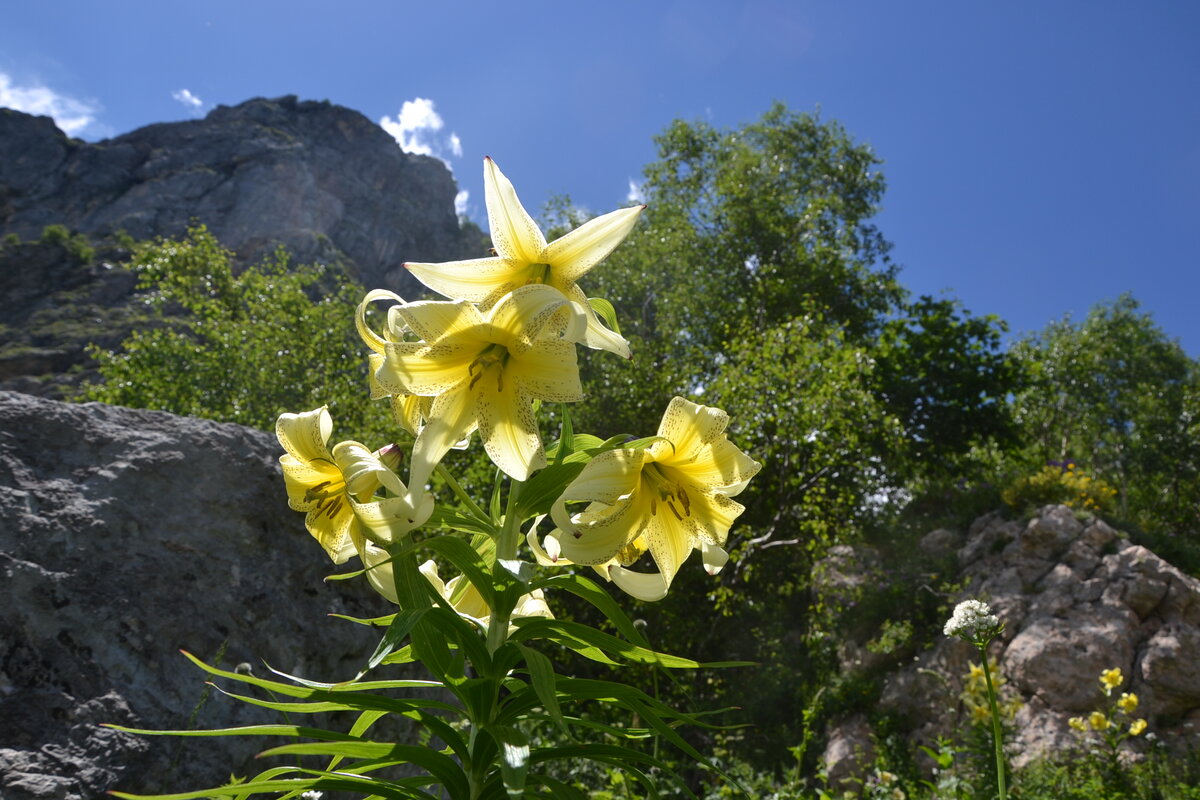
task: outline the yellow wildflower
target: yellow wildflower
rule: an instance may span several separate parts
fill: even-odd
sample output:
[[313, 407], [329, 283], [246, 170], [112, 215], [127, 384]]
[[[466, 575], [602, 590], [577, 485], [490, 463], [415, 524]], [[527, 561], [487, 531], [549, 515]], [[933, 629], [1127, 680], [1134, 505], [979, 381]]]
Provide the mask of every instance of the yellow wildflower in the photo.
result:
[[1139, 701], [1137, 695], [1133, 693], [1123, 693], [1116, 704], [1121, 711], [1127, 714], [1131, 714], [1137, 709]]
[[1106, 695], [1110, 695], [1113, 690], [1117, 688], [1125, 681], [1120, 668], [1113, 668], [1102, 671], [1099, 680]]
[[1081, 717], [1076, 716], [1069, 719], [1068, 722], [1069, 727], [1079, 732], [1087, 732], [1087, 726], [1085, 720]]
[[1147, 726], [1147, 720], [1140, 718], [1130, 724], [1129, 733], [1133, 736], [1138, 736], [1144, 732]]
[[586, 317], [586, 331], [581, 340], [588, 347], [607, 350], [627, 358], [631, 355], [626, 339], [602, 324], [577, 282], [609, 254], [629, 234], [645, 206], [641, 205], [617, 210], [591, 220], [551, 243], [547, 243], [542, 232], [520, 202], [513, 186], [489, 157], [484, 159], [485, 198], [495, 256], [470, 260], [435, 264], [407, 263], [403, 266], [428, 287], [450, 298], [478, 303], [485, 312], [508, 293], [529, 284], [543, 284], [555, 288], [575, 303]]
[[1089, 725], [1095, 730], [1099, 731], [1106, 730], [1110, 725], [1108, 718], [1101, 711], [1094, 711], [1089, 715], [1088, 720]]
[[[729, 528], [745, 508], [734, 500], [761, 467], [726, 438], [727, 413], [676, 396], [664, 414], [655, 442], [644, 448], [606, 451], [592, 459], [553, 505], [551, 514], [558, 528], [545, 540], [546, 551], [530, 541], [541, 561], [592, 565], [600, 574], [634, 597], [649, 601], [663, 598], [680, 565], [696, 550], [700, 550], [706, 571], [715, 575], [729, 559], [724, 546]], [[645, 573], [627, 570], [647, 549], [656, 563], [659, 572]], [[587, 503], [579, 513], [567, 510], [567, 503]]]

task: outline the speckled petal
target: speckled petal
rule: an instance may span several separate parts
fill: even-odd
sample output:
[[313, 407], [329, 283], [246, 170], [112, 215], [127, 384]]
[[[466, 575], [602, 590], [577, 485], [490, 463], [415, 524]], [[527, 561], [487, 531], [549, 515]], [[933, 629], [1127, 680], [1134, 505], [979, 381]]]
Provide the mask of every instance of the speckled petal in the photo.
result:
[[[557, 527], [566, 532], [574, 532], [577, 528], [567, 507], [567, 503], [598, 503], [612, 507], [633, 494], [641, 485], [641, 474], [645, 454], [643, 450], [619, 449], [604, 452], [594, 457], [565, 489], [552, 507], [552, 517]], [[624, 546], [636, 533], [631, 531], [616, 549]], [[631, 523], [631, 527], [640, 527], [640, 523]]]
[[554, 274], [564, 281], [575, 281], [581, 278], [593, 267], [609, 255], [618, 244], [627, 237], [645, 207], [645, 205], [618, 210], [596, 217], [551, 243], [545, 249], [545, 256]]
[[334, 563], [339, 564], [343, 563], [357, 553], [349, 530], [356, 521], [347, 497], [331, 504], [327, 503], [321, 508], [309, 511], [304, 524], [310, 533], [321, 545]]
[[298, 414], [288, 413], [281, 414], [276, 423], [276, 436], [287, 453], [299, 460], [306, 461], [317, 459], [331, 460], [331, 454], [327, 446], [327, 442], [332, 430], [333, 423], [326, 406], [315, 410]]
[[706, 491], [719, 490], [727, 496], [735, 496], [743, 490], [751, 479], [761, 469], [761, 464], [753, 460], [722, 435], [699, 450], [693, 461], [676, 461], [670, 465], [683, 476], [688, 484]]
[[487, 345], [462, 339], [430, 344], [401, 342], [388, 344], [385, 362], [375, 371], [375, 378], [381, 388], [389, 394], [413, 394], [427, 396], [436, 396], [451, 390], [468, 380], [468, 371], [471, 363]]
[[483, 380], [476, 386], [476, 402], [478, 429], [486, 451], [497, 467], [516, 480], [525, 481], [535, 471], [545, 466], [546, 461], [533, 407], [533, 398], [510, 378], [502, 388], [488, 380]]
[[643, 531], [646, 524], [653, 519], [647, 500], [640, 492], [623, 499], [615, 505], [601, 508], [591, 507], [580, 516], [579, 522], [571, 523], [559, 533], [558, 538], [562, 553], [565, 557], [578, 564], [599, 565], [613, 561], [621, 551]]
[[536, 284], [519, 288], [501, 298], [485, 317], [493, 330], [487, 336], [491, 341], [504, 342], [511, 351], [518, 353], [532, 345], [546, 329], [568, 341], [578, 341], [584, 334], [586, 323], [585, 313], [558, 290], [545, 284]]
[[491, 237], [495, 250], [500, 257], [526, 264], [543, 263], [543, 253], [546, 248], [546, 241], [539, 228], [520, 202], [512, 184], [489, 157], [484, 159], [485, 202], [488, 212]]
[[658, 435], [671, 441], [676, 448], [673, 457], [663, 459], [664, 464], [674, 465], [695, 459], [702, 447], [723, 433], [728, 423], [728, 415], [720, 409], [700, 405], [681, 397], [675, 397], [668, 406], [660, 423]]
[[414, 444], [411, 459], [411, 471], [408, 485], [410, 497], [415, 499], [418, 493], [422, 493], [433, 471], [449, 449], [472, 432], [476, 426], [476, 416], [474, 396], [466, 391], [465, 386], [461, 389], [438, 396], [432, 405], [430, 421], [423, 427]]
[[479, 303], [498, 290], [509, 291], [524, 283], [521, 279], [527, 268], [527, 264], [498, 257], [439, 263], [407, 263], [403, 266], [427, 287], [449, 298]]
[[473, 304], [466, 301], [425, 301], [410, 303], [398, 308], [397, 313], [411, 330], [426, 343], [430, 343], [467, 333], [483, 324], [483, 319]]
[[660, 505], [658, 512], [647, 524], [642, 535], [655, 562], [668, 587], [679, 568], [694, 549], [695, 541], [689, 530], [689, 526], [678, 519], [666, 508]]
[[518, 356], [511, 357], [505, 369], [505, 380], [512, 379], [524, 388], [532, 397], [551, 402], [577, 402], [583, 399], [583, 391], [581, 386], [575, 344], [560, 340], [541, 340]]

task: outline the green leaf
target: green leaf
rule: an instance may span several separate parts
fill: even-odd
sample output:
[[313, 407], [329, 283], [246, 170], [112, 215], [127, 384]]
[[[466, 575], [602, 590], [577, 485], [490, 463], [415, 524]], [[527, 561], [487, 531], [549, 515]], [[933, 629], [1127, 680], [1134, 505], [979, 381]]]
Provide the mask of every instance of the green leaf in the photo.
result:
[[501, 773], [506, 790], [510, 798], [520, 798], [524, 792], [530, 749], [528, 737], [515, 727], [499, 725], [491, 725], [486, 728], [497, 744], [501, 758], [500, 763]]
[[492, 577], [488, 565], [474, 548], [461, 538], [450, 536], [440, 536], [423, 541], [424, 546], [451, 562], [479, 592], [489, 607], [495, 607], [495, 596]]
[[403, 609], [397, 613], [375, 650], [368, 660], [366, 670], [374, 669], [389, 655], [393, 652], [410, 633], [412, 629], [421, 619], [429, 609], [420, 608], [418, 609]]
[[609, 655], [622, 658], [630, 662], [655, 665], [668, 668], [698, 668], [706, 666], [693, 660], [654, 651], [602, 632], [584, 624], [558, 619], [532, 618], [515, 620], [518, 631], [510, 638], [517, 641], [538, 638], [546, 638], [566, 645], [582, 655], [587, 655], [575, 646], [581, 644]]
[[269, 749], [259, 754], [259, 758], [283, 755], [314, 755], [343, 756], [350, 758], [381, 759], [392, 759], [416, 765], [440, 781], [452, 797], [469, 798], [469, 781], [459, 765], [453, 758], [426, 747], [388, 743], [358, 741], [333, 744], [324, 742], [291, 744]]
[[548, 514], [554, 502], [562, 493], [566, 486], [578, 476], [585, 466], [585, 461], [569, 461], [560, 464], [556, 462], [533, 475], [524, 485], [517, 507], [518, 517], [523, 520], [541, 514]]
[[524, 656], [534, 690], [538, 698], [547, 712], [565, 734], [570, 735], [563, 718], [557, 695], [555, 671], [551, 662], [544, 654], [528, 646], [518, 644], [517, 647]]
[[559, 572], [534, 583], [531, 588], [560, 589], [570, 592], [583, 599], [597, 609], [611, 622], [616, 626], [619, 632], [635, 644], [648, 648], [649, 644], [638, 628], [616, 601], [595, 582], [582, 575], [563, 572]]
[[620, 334], [619, 326], [615, 309], [612, 303], [606, 299], [597, 297], [589, 297], [588, 301], [593, 310], [602, 318], [608, 327], [618, 334]]

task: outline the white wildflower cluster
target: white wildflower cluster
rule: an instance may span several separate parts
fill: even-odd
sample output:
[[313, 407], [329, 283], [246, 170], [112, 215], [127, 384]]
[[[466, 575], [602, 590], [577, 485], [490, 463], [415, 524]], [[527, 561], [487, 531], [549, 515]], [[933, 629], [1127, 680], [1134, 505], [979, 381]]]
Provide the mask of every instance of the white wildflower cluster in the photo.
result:
[[944, 634], [951, 637], [958, 636], [971, 641], [984, 637], [989, 638], [997, 632], [1000, 627], [1000, 621], [987, 604], [977, 600], [968, 600], [960, 603], [956, 606], [952, 616], [945, 625]]

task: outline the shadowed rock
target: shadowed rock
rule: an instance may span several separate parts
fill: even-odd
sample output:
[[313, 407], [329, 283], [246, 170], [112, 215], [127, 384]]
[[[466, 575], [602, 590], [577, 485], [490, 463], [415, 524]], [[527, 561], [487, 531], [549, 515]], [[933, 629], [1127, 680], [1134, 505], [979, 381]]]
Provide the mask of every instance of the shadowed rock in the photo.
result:
[[277, 464], [280, 448], [271, 435], [240, 426], [96, 404], [72, 405], [0, 391], [0, 720], [0, 795], [9, 800], [39, 797], [93, 798], [109, 789], [142, 792], [207, 788], [264, 769], [250, 760], [268, 741], [260, 737], [213, 739], [142, 738], [98, 726], [105, 722], [164, 729], [211, 728], [279, 721], [275, 713], [226, 698], [205, 685], [206, 675], [179, 655], [182, 648], [229, 670], [242, 663], [264, 676], [264, 662], [289, 673], [321, 680], [352, 678], [377, 640], [376, 632], [326, 616], [332, 612], [371, 617], [388, 612], [386, 603], [355, 582], [323, 583], [332, 566], [304, 529], [302, 516], [288, 509]]

